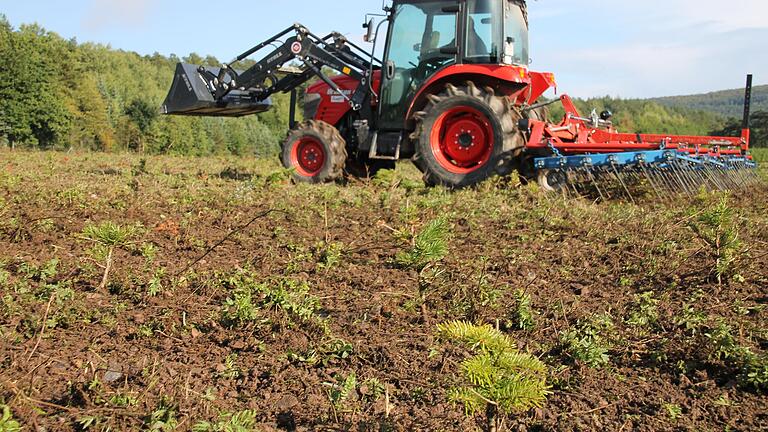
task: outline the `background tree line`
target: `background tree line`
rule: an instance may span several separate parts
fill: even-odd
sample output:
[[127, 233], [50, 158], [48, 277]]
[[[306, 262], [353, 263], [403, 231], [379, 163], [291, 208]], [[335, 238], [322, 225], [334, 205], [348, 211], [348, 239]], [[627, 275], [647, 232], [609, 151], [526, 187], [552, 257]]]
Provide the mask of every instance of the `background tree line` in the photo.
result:
[[[221, 63], [215, 58], [192, 54], [183, 58], [158, 54], [143, 56], [133, 52], [114, 50], [107, 46], [65, 39], [36, 25], [23, 25], [14, 29], [4, 16], [0, 15], [0, 102], [0, 145], [40, 149], [86, 149], [100, 151], [130, 151], [192, 155], [229, 154], [275, 155], [288, 127], [289, 95], [279, 94], [273, 97], [274, 109], [264, 114], [238, 119], [159, 116], [159, 109], [172, 81], [176, 63], [180, 61], [215, 66]], [[667, 106], [651, 100], [622, 100], [606, 98], [575, 101], [585, 115], [594, 110], [610, 109], [615, 114], [615, 120], [622, 131], [680, 134], [701, 134], [738, 130], [735, 122], [717, 113], [677, 106]], [[768, 114], [757, 112], [753, 120], [755, 142], [766, 145]], [[558, 118], [562, 111], [554, 108], [551, 118]]]
[[111, 49], [107, 46], [65, 39], [36, 25], [23, 25], [14, 30], [5, 17], [0, 16], [0, 100], [0, 138], [8, 146], [44, 149], [87, 149], [103, 151], [132, 150], [150, 153], [170, 153], [196, 155], [221, 154], [249, 154], [270, 155], [276, 152], [280, 138], [284, 137], [288, 114], [288, 95], [278, 95], [273, 98], [275, 109], [255, 117], [236, 119], [159, 116], [159, 109], [170, 87], [177, 62], [182, 61], [198, 64], [220, 65], [217, 59], [194, 54], [180, 59], [174, 56], [167, 57], [156, 54], [149, 56]]

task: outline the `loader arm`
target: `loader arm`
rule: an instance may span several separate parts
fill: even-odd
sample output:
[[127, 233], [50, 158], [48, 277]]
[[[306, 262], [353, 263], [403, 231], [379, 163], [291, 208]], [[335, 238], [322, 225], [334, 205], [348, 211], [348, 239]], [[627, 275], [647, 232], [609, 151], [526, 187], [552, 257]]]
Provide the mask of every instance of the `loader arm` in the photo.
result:
[[[164, 105], [164, 112], [168, 114], [234, 116], [245, 115], [263, 111], [270, 107], [269, 97], [275, 93], [292, 91], [316, 76], [345, 99], [354, 110], [360, 110], [369, 94], [369, 78], [375, 68], [380, 67], [381, 62], [358, 46], [348, 41], [343, 35], [334, 32], [321, 39], [299, 23], [290, 27], [239, 55], [235, 60], [219, 69], [198, 66], [196, 77], [189, 77], [188, 68], [179, 67], [176, 79], [183, 84], [174, 83]], [[351, 95], [344, 92], [323, 72], [324, 66], [354, 79], [360, 83]], [[268, 47], [277, 47], [246, 70], [238, 71], [232, 66]], [[201, 91], [195, 80], [201, 80], [208, 93]], [[250, 112], [242, 107], [254, 106]]]

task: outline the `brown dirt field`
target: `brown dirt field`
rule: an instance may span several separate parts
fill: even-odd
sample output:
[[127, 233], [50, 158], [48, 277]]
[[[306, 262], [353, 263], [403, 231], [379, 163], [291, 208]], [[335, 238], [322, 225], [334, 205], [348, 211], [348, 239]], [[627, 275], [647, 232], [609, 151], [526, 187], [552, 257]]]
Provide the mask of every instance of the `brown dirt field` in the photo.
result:
[[[189, 430], [201, 421], [215, 422], [221, 414], [254, 410], [258, 430], [452, 431], [483, 430], [483, 416], [465, 416], [464, 409], [448, 401], [448, 391], [462, 382], [460, 365], [465, 353], [436, 338], [436, 324], [458, 319], [495, 325], [548, 365], [551, 393], [544, 408], [509, 416], [506, 428], [523, 431], [768, 431], [768, 382], [768, 360], [768, 187], [736, 192], [725, 198], [739, 244], [728, 251], [733, 261], [721, 282], [714, 275], [718, 253], [695, 234], [692, 224], [722, 201], [722, 194], [706, 194], [669, 203], [599, 203], [550, 195], [500, 179], [459, 193], [421, 187], [410, 167], [404, 166], [392, 178], [323, 186], [292, 185], [276, 164], [253, 159], [149, 157], [0, 151], [0, 405], [7, 405], [26, 431]], [[410, 247], [406, 239], [439, 216], [449, 221], [448, 255], [422, 274], [397, 264], [396, 256]], [[88, 228], [106, 222], [133, 229], [114, 251], [106, 285], [101, 287], [107, 253], [88, 238]], [[533, 324], [520, 331], [518, 291], [530, 296]], [[252, 287], [249, 307], [235, 307], [243, 287]], [[354, 374], [357, 382], [340, 398], [340, 383]]]

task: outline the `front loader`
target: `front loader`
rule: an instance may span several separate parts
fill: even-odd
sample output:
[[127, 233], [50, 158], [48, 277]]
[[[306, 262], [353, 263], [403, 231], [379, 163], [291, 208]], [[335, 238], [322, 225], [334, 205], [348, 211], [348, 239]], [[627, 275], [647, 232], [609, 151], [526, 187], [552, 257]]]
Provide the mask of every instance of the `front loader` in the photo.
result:
[[[544, 189], [581, 192], [594, 189], [603, 197], [629, 190], [636, 183], [652, 184], [655, 190], [695, 192], [700, 187], [723, 189], [751, 185], [757, 178], [749, 152], [748, 123], [741, 137], [701, 137], [623, 134], [614, 129], [609, 112], [582, 116], [567, 95], [555, 101], [564, 105], [566, 116], [559, 124], [546, 119], [546, 103], [537, 103], [545, 92], [556, 85], [553, 74], [529, 70], [528, 11], [524, 0], [395, 0], [378, 27], [369, 21], [367, 39], [375, 45], [369, 53], [336, 32], [321, 38], [297, 23], [217, 69], [180, 64], [163, 109], [166, 114], [205, 116], [244, 116], [270, 109], [270, 96], [278, 92], [291, 92], [290, 130], [282, 145], [281, 160], [298, 181], [318, 183], [334, 181], [345, 175], [369, 176], [399, 160], [410, 159], [421, 170], [428, 184], [459, 188], [475, 185], [495, 175], [507, 175], [517, 172], [529, 179], [537, 179]], [[318, 80], [305, 90], [303, 122], [296, 121], [297, 88], [312, 80]], [[233, 66], [258, 53], [261, 59], [243, 72]], [[385, 44], [381, 61], [373, 53], [382, 39]], [[386, 23], [386, 37], [378, 36]]]

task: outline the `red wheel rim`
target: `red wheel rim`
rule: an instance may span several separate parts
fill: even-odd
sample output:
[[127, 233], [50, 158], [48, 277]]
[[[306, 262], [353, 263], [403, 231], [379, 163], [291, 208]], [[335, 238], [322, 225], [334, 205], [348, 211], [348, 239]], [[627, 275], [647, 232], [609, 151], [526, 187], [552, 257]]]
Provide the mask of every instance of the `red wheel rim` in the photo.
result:
[[484, 166], [490, 160], [494, 146], [494, 136], [493, 129], [486, 116], [476, 109], [470, 107], [462, 106], [447, 110], [436, 121], [431, 132], [430, 141], [433, 154], [440, 166], [451, 173], [460, 174], [467, 174], [475, 171]]
[[313, 177], [319, 174], [325, 164], [326, 156], [325, 150], [321, 142], [315, 138], [311, 137], [304, 137], [294, 142], [292, 150], [291, 159], [292, 165], [296, 170], [299, 175], [306, 177]]

